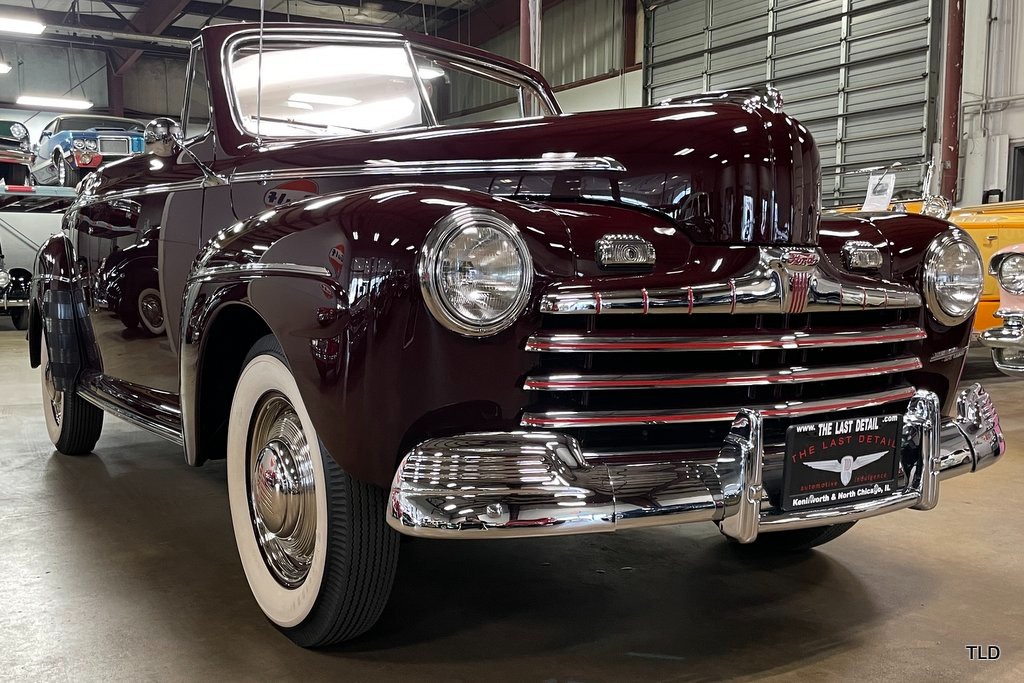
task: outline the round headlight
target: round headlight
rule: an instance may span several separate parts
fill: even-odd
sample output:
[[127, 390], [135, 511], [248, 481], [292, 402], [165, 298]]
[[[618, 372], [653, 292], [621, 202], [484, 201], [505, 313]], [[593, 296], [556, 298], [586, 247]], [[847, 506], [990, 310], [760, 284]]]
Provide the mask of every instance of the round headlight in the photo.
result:
[[425, 303], [436, 319], [449, 329], [467, 336], [484, 336], [496, 333], [510, 326], [524, 309], [530, 294], [533, 274], [530, 253], [516, 226], [503, 216], [490, 210], [466, 207], [458, 209], [439, 221], [427, 236], [418, 263], [417, 270]]
[[936, 237], [929, 246], [925, 254], [923, 274], [923, 285], [927, 305], [934, 318], [945, 325], [955, 325], [961, 323], [973, 314], [980, 299], [983, 286], [983, 269], [980, 253], [968, 235], [962, 230], [952, 229]]
[[7, 287], [11, 280], [9, 273], [4, 269], [0, 267], [0, 289]]
[[1013, 294], [1024, 294], [1024, 255], [1018, 254], [1013, 254], [1004, 258], [1000, 264], [997, 273], [1000, 286]]
[[12, 136], [19, 139], [26, 138], [28, 137], [28, 132], [25, 126], [20, 123], [16, 122], [10, 126], [10, 131]]
[[84, 140], [80, 139], [74, 139], [72, 142], [73, 147], [80, 150], [85, 148], [85, 144]]
[[87, 149], [95, 151], [98, 147], [97, 141], [93, 139], [89, 139], [85, 141], [85, 145]]

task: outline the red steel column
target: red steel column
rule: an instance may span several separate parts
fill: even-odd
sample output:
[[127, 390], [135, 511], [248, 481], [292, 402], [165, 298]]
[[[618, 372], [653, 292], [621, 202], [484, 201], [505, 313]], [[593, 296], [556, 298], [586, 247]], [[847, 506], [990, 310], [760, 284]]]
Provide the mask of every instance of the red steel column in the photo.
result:
[[520, 0], [520, 62], [528, 66], [532, 65], [531, 43], [532, 33], [531, 23], [530, 0]]
[[956, 201], [960, 144], [960, 112], [962, 81], [964, 33], [964, 0], [947, 0], [947, 33], [945, 51], [944, 79], [942, 98], [941, 161], [940, 194], [951, 201]]

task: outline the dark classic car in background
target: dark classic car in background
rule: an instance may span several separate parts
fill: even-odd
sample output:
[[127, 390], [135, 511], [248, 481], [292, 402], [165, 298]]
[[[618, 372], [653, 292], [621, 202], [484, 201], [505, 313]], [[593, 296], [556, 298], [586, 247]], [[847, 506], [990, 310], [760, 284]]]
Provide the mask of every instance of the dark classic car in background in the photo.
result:
[[32, 162], [33, 155], [28, 130], [21, 122], [8, 120], [0, 120], [0, 176], [7, 185], [22, 185], [28, 183], [28, 165]]
[[16, 329], [23, 330], [28, 329], [29, 315], [29, 296], [32, 274], [28, 269], [18, 267], [14, 267], [9, 270], [5, 268], [5, 258], [3, 253], [2, 246], [0, 246], [0, 315], [9, 315]]
[[[514, 62], [444, 40], [363, 27], [335, 28], [289, 24], [207, 26], [193, 47], [183, 119], [191, 137], [179, 141], [177, 123], [163, 118], [146, 127], [148, 154], [110, 163], [84, 181], [80, 198], [39, 253], [29, 334], [31, 363], [40, 367], [48, 432], [60, 453], [84, 454], [97, 444], [105, 410], [180, 444], [189, 465], [226, 456], [230, 510], [242, 565], [255, 598], [269, 619], [297, 643], [312, 647], [354, 637], [373, 625], [388, 600], [402, 534], [442, 538], [533, 537], [691, 522], [714, 523], [731, 541], [786, 551], [831, 541], [863, 517], [937, 505], [940, 481], [994, 463], [1005, 449], [993, 405], [981, 386], [958, 387], [982, 282], [981, 258], [969, 235], [929, 216], [853, 214], [821, 218], [819, 154], [806, 128], [785, 114], [774, 91], [714, 93], [631, 110], [562, 115], [541, 75]], [[163, 335], [130, 335], [109, 307], [112, 254], [156, 241]]]
[[65, 115], [56, 117], [43, 128], [31, 165], [31, 174], [38, 183], [76, 187], [84, 175], [94, 170], [102, 163], [143, 152], [143, 124], [131, 119], [93, 115]]

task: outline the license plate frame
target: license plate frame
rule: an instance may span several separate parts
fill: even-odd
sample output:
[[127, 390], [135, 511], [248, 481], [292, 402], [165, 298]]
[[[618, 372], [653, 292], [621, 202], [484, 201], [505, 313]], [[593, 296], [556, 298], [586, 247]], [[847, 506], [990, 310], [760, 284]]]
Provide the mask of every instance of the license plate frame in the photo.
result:
[[900, 414], [883, 414], [792, 425], [786, 430], [786, 447], [780, 503], [783, 511], [791, 511], [832, 507], [883, 497], [894, 492], [897, 486], [902, 418]]

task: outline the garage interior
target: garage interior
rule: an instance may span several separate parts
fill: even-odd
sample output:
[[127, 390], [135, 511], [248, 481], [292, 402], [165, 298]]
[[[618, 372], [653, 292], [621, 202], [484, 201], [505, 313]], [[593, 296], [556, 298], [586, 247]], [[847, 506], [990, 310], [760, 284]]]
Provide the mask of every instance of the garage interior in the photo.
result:
[[[1013, 509], [1024, 481], [1024, 384], [995, 370], [989, 349], [972, 343], [960, 386], [982, 381], [996, 403], [1008, 449], [997, 468], [943, 485], [939, 507], [928, 513], [905, 511], [866, 520], [827, 547], [774, 557], [726, 541], [712, 524], [667, 526], [624, 533], [474, 542], [403, 539], [395, 588], [378, 626], [352, 642], [317, 650], [300, 649], [269, 625], [249, 591], [233, 538], [223, 459], [189, 468], [177, 446], [107, 414], [94, 455], [69, 458], [53, 451], [40, 408], [40, 371], [29, 366], [26, 333], [7, 314], [0, 317], [0, 459], [7, 477], [0, 493], [0, 604], [0, 678], [8, 680], [274, 679], [618, 681], [622, 680], [877, 679], [914, 675], [936, 680], [1024, 680], [1024, 534]], [[824, 209], [861, 205], [874, 173], [895, 173], [894, 193], [946, 197], [954, 207], [1024, 199], [1024, 4], [1011, 0], [212, 0], [0, 0], [0, 119], [23, 124], [34, 147], [48, 123], [69, 112], [124, 117], [141, 122], [182, 115], [189, 44], [205, 26], [239, 22], [355, 23], [439, 36], [530, 64], [550, 82], [565, 113], [649, 106], [694, 93], [771, 85], [782, 93], [785, 112], [804, 123], [819, 145]], [[0, 198], [0, 267], [33, 270], [39, 248], [60, 226], [75, 191], [39, 183], [32, 200]], [[977, 245], [986, 259], [1024, 236], [1023, 224]], [[39, 32], [11, 32], [6, 19], [38, 22]], [[972, 646], [999, 653], [997, 658], [977, 658]]]

